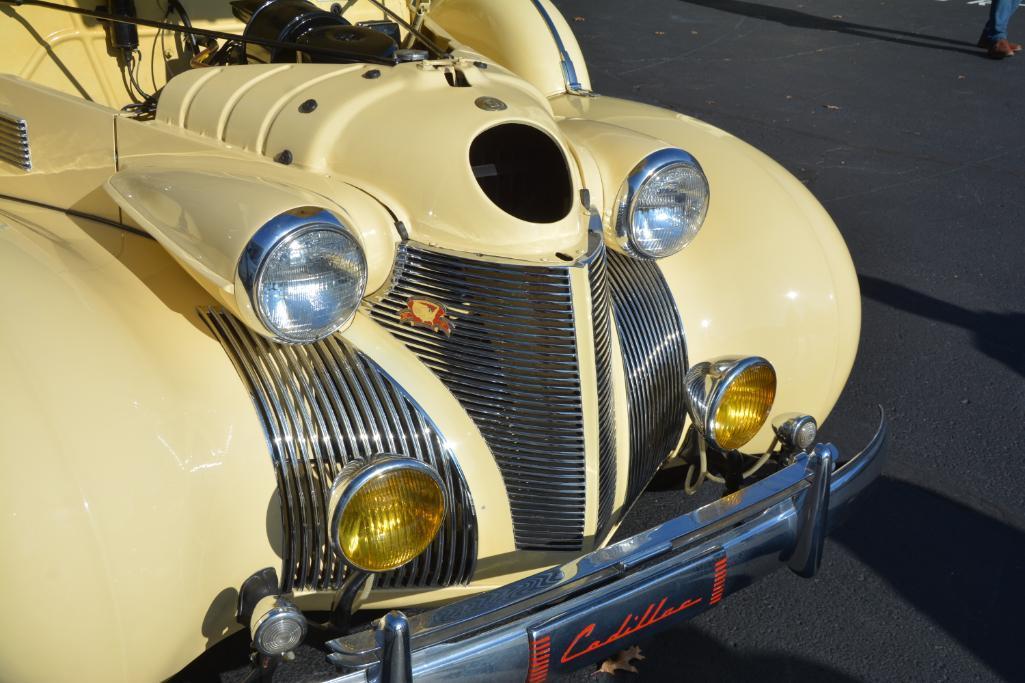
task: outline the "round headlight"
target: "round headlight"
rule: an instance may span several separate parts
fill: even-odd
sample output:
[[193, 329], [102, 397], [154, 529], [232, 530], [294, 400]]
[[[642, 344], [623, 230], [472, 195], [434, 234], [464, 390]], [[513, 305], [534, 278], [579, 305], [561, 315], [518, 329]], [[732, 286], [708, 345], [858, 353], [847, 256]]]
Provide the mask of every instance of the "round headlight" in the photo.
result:
[[248, 244], [239, 263], [238, 280], [242, 290], [237, 296], [245, 295], [261, 325], [273, 335], [287, 342], [308, 343], [325, 338], [351, 320], [366, 290], [367, 266], [361, 245], [353, 234], [332, 214], [316, 208], [302, 208], [280, 215], [262, 227]]
[[631, 173], [621, 189], [617, 199], [615, 222], [617, 241], [624, 251], [639, 258], [657, 259], [675, 254], [689, 244], [699, 232], [707, 213], [709, 197], [709, 186], [703, 170], [692, 156], [678, 149], [665, 149], [648, 156]]
[[441, 480], [435, 470], [425, 463], [407, 457], [385, 455], [377, 456], [368, 463], [356, 461], [345, 467], [336, 479], [331, 496], [332, 542], [335, 552], [347, 563], [363, 571], [382, 572], [398, 568], [420, 555], [435, 538], [445, 517], [445, 495]]
[[692, 420], [700, 432], [716, 446], [724, 451], [735, 450], [752, 440], [769, 416], [776, 394], [776, 374], [770, 363], [761, 357], [727, 358], [697, 364], [687, 373], [686, 382], [688, 405]]

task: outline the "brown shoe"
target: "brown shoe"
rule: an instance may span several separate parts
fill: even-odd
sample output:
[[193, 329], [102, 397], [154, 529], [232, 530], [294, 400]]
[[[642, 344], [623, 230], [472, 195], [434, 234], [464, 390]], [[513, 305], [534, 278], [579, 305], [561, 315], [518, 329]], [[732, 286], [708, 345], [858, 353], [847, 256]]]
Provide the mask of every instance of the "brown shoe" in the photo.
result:
[[1015, 52], [1010, 42], [1004, 39], [1001, 39], [991, 44], [986, 55], [993, 59], [1002, 59], [1013, 56]]
[[[994, 46], [994, 42], [989, 40], [982, 36], [977, 43], [978, 47], [989, 50]], [[1013, 52], [1018, 52], [1022, 50], [1023, 46], [1020, 44], [1008, 41], [1005, 40]]]

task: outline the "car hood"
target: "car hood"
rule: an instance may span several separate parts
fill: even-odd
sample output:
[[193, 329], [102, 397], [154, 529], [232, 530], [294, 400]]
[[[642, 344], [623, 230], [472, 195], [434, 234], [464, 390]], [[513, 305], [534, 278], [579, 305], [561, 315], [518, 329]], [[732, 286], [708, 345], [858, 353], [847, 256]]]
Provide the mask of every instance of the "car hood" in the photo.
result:
[[[411, 62], [390, 68], [361, 65], [270, 64], [197, 69], [172, 78], [161, 96], [157, 119], [322, 177], [326, 176], [356, 186], [376, 198], [393, 213], [410, 239], [433, 247], [524, 260], [544, 262], [579, 256], [586, 250], [587, 214], [576, 198], [582, 185], [571, 147], [557, 125], [547, 100], [531, 85], [499, 67], [474, 61]], [[470, 144], [483, 132], [506, 123], [526, 124], [548, 135], [564, 157], [570, 173], [568, 215], [552, 222], [536, 223], [520, 219], [498, 207], [480, 187], [469, 159]], [[514, 148], [503, 153], [522, 153]]]

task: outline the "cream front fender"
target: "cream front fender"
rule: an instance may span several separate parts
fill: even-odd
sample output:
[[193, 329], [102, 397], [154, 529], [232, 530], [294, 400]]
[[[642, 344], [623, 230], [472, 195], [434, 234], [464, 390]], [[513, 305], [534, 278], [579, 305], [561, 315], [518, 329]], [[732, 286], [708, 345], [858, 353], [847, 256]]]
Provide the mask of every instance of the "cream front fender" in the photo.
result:
[[[710, 208], [703, 229], [691, 245], [659, 264], [677, 299], [685, 330], [690, 363], [724, 355], [760, 355], [770, 360], [777, 369], [779, 384], [774, 413], [794, 411], [812, 414], [822, 423], [835, 404], [853, 366], [860, 332], [860, 295], [855, 271], [845, 243], [827, 213], [801, 182], [764, 154], [726, 132], [675, 112], [608, 97], [588, 98], [565, 96], [552, 100], [558, 115], [610, 124], [658, 138], [693, 154], [705, 169], [711, 190]], [[613, 201], [622, 178], [603, 178], [605, 203]], [[771, 436], [767, 426], [745, 450], [754, 451], [767, 446]]]
[[3, 390], [0, 394], [0, 532], [7, 560], [0, 563], [0, 580], [8, 589], [3, 599], [11, 616], [0, 629], [0, 681], [152, 681], [166, 679], [237, 626], [234, 619], [236, 588], [255, 569], [280, 566], [276, 483], [263, 432], [247, 393], [221, 347], [196, 314], [196, 306], [213, 303], [156, 242], [105, 225], [42, 208], [0, 200], [0, 374]]

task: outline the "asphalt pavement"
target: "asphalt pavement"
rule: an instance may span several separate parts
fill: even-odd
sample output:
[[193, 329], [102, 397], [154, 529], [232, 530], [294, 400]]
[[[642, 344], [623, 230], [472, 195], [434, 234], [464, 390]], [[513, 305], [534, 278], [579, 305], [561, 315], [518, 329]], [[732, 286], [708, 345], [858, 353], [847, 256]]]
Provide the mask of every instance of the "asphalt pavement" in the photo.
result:
[[[849, 385], [822, 432], [851, 452], [869, 439], [879, 403], [891, 422], [887, 465], [866, 506], [831, 539], [819, 576], [808, 581], [781, 570], [683, 626], [640, 643], [646, 659], [636, 662], [639, 673], [595, 674], [592, 666], [563, 681], [1025, 681], [1025, 259], [1025, 116], [1025, 54], [1001, 62], [989, 61], [975, 44], [988, 10], [979, 0], [840, 0], [755, 2], [743, 0], [554, 0], [578, 34], [597, 92], [653, 103], [703, 119], [759, 147], [803, 181], [833, 216], [849, 245], [864, 291], [861, 349]], [[637, 531], [681, 512], [689, 503], [677, 489], [648, 492], [628, 523]], [[186, 680], [238, 680], [245, 642], [220, 645]], [[302, 680], [323, 655], [310, 647], [282, 681]], [[1011, 26], [1025, 39], [1025, 10]]]

